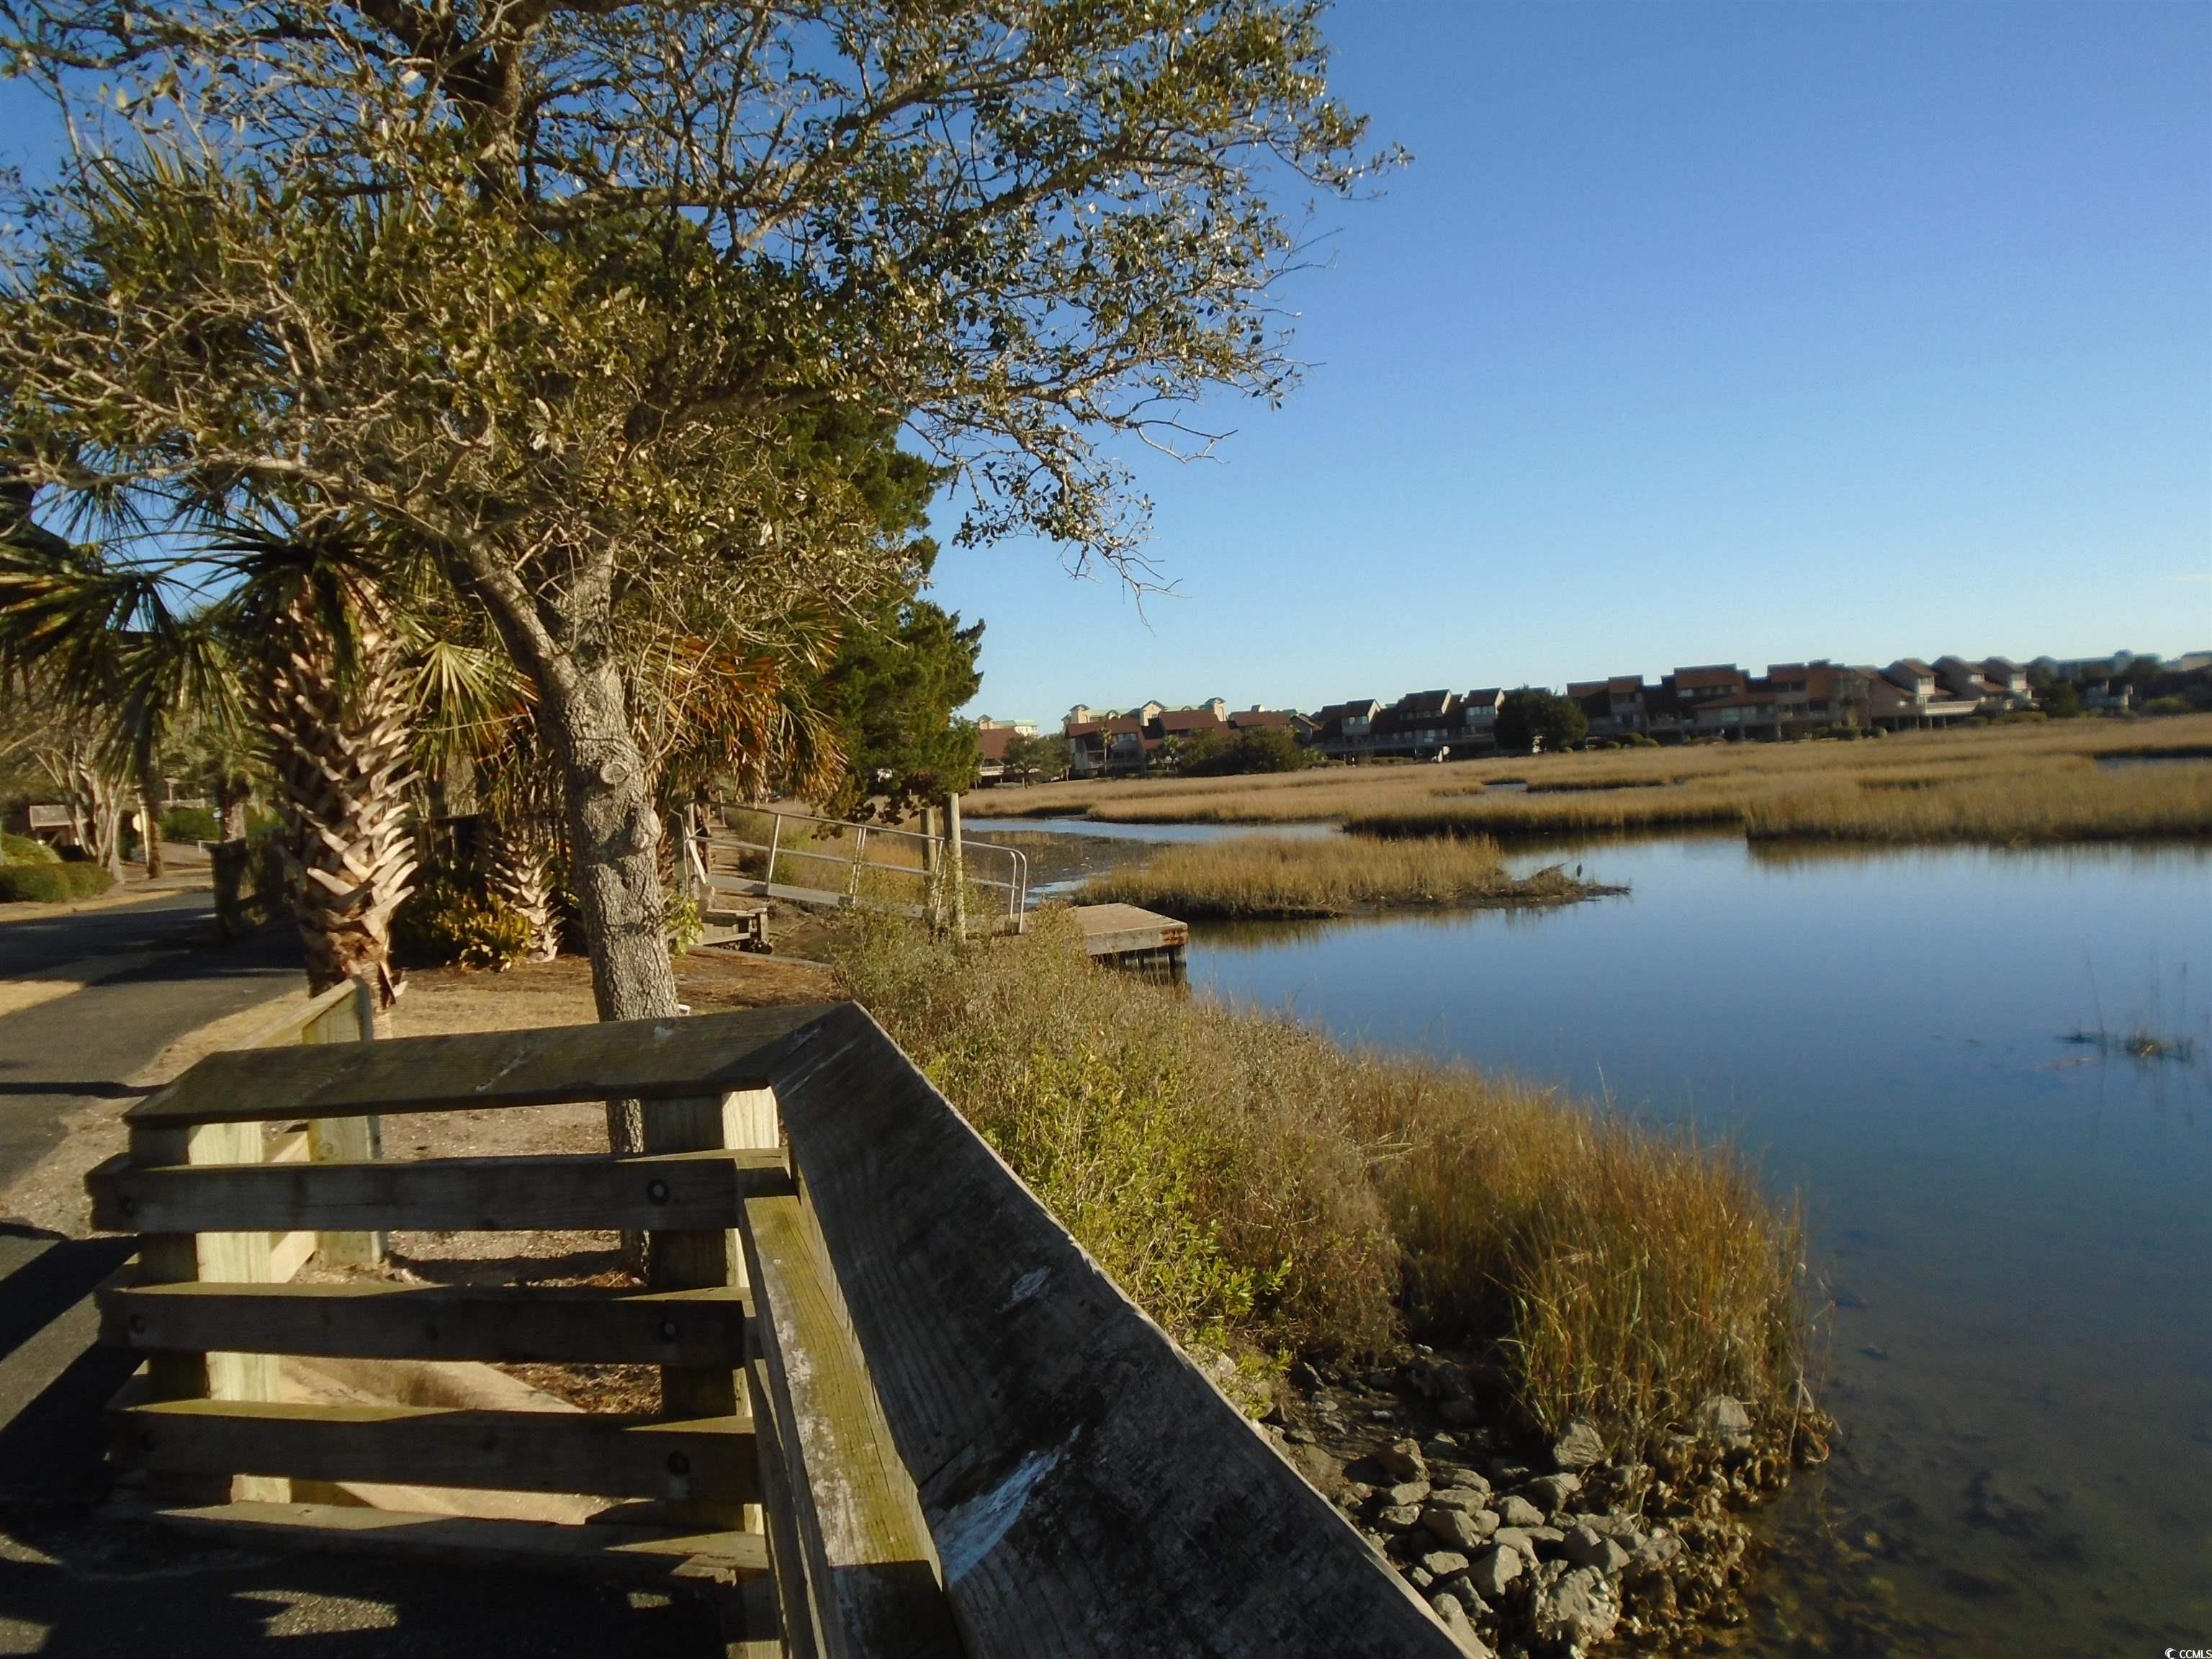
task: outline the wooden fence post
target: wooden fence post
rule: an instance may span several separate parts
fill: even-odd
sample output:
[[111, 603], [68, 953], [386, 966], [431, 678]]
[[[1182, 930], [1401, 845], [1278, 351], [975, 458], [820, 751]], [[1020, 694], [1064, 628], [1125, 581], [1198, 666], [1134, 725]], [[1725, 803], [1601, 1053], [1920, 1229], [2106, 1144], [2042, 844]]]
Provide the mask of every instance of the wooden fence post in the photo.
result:
[[953, 929], [956, 937], [964, 939], [967, 932], [964, 860], [962, 843], [960, 795], [952, 792], [946, 797], [949, 865]]
[[[372, 1161], [380, 1158], [380, 1120], [374, 1115], [311, 1121], [308, 1126], [310, 1160], [316, 1163]], [[356, 976], [352, 980], [353, 996], [345, 1002], [333, 1007], [303, 1029], [300, 1041], [307, 1043], [368, 1042], [378, 1037], [378, 1014], [374, 989], [365, 978]], [[380, 1231], [319, 1232], [316, 1246], [326, 1265], [376, 1265], [385, 1259], [386, 1239]]]
[[944, 860], [938, 808], [932, 806], [922, 809], [927, 903], [932, 931], [941, 933], [945, 926], [946, 908], [944, 888]]
[[[273, 1237], [266, 1232], [205, 1232], [141, 1236], [139, 1283], [218, 1282], [269, 1283]], [[222, 1401], [276, 1401], [279, 1396], [277, 1358], [270, 1353], [210, 1352], [156, 1352], [148, 1357], [149, 1394], [155, 1399], [202, 1398]], [[132, 1127], [131, 1160], [138, 1167], [264, 1162], [264, 1126], [258, 1121], [178, 1127]], [[251, 1501], [289, 1502], [291, 1484], [285, 1477], [151, 1472], [148, 1495], [157, 1502], [191, 1504]]]
[[[781, 1145], [781, 1127], [773, 1091], [757, 1089], [644, 1102], [645, 1152], [652, 1153], [734, 1149], [774, 1150]], [[657, 1291], [745, 1286], [745, 1261], [735, 1230], [710, 1231], [655, 1231], [648, 1235], [648, 1282]], [[662, 1366], [663, 1414], [678, 1419], [720, 1418], [745, 1414], [750, 1392], [743, 1372], [729, 1367]], [[759, 1505], [734, 1504], [725, 1494], [699, 1491], [672, 1472], [667, 1508], [675, 1522], [760, 1532], [762, 1524]]]
[[848, 904], [856, 903], [859, 896], [862, 868], [867, 836], [867, 826], [860, 825], [854, 829], [854, 852], [848, 872], [846, 897]]

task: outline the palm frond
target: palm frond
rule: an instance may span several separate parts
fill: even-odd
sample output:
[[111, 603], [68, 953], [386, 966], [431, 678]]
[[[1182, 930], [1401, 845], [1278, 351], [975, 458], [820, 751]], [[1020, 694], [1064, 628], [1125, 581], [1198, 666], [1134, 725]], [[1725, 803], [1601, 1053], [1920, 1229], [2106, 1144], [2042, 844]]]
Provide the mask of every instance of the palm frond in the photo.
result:
[[482, 757], [503, 749], [528, 714], [534, 696], [531, 684], [501, 652], [459, 641], [435, 637], [410, 640], [404, 677], [407, 698], [415, 713], [418, 760], [432, 766], [456, 757]]

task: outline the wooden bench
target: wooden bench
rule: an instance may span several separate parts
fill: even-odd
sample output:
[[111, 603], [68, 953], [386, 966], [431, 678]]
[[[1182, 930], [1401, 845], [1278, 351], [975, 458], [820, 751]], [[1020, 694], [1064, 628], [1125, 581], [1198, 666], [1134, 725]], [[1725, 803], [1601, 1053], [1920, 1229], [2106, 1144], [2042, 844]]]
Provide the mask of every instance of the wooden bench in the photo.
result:
[[[145, 1283], [106, 1297], [105, 1331], [149, 1360], [116, 1408], [118, 1455], [142, 1464], [161, 1518], [200, 1531], [462, 1562], [537, 1563], [738, 1589], [758, 1651], [802, 1656], [1449, 1656], [1457, 1647], [1393, 1571], [1107, 1278], [861, 1009], [840, 1006], [216, 1054], [130, 1114], [132, 1152], [93, 1178], [100, 1224], [144, 1232]], [[652, 1281], [641, 1290], [257, 1283], [253, 1250], [224, 1243], [286, 1229], [464, 1228], [649, 1228]], [[659, 1364], [664, 1410], [650, 1417], [285, 1403], [268, 1375], [274, 1353]], [[608, 1097], [646, 1102], [644, 1154], [259, 1164], [260, 1122], [510, 1107]], [[596, 1493], [651, 1523], [558, 1525], [295, 1504], [289, 1477]]]

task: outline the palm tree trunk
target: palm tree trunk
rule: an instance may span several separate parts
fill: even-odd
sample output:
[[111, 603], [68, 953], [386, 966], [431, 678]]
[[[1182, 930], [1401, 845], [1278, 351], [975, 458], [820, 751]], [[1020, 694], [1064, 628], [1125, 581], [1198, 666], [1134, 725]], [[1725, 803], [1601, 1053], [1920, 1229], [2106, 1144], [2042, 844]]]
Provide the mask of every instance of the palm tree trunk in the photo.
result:
[[160, 819], [167, 804], [167, 781], [160, 775], [157, 760], [149, 750], [141, 749], [136, 759], [138, 804], [144, 827], [142, 854], [148, 879], [157, 879], [165, 873]]
[[390, 961], [391, 918], [410, 891], [416, 854], [405, 825], [409, 731], [397, 648], [373, 619], [359, 624], [356, 669], [342, 680], [333, 644], [301, 610], [290, 612], [266, 688], [264, 723], [286, 824], [283, 839], [311, 989], [318, 993], [358, 974], [374, 986], [380, 1013], [398, 996], [401, 979]]
[[151, 790], [143, 787], [137, 791], [139, 814], [143, 826], [141, 855], [146, 875], [149, 880], [159, 878], [164, 872], [158, 810]]
[[526, 820], [494, 824], [487, 882], [493, 894], [526, 920], [531, 930], [530, 961], [550, 961], [558, 955], [559, 921], [552, 889], [550, 851], [542, 826]]

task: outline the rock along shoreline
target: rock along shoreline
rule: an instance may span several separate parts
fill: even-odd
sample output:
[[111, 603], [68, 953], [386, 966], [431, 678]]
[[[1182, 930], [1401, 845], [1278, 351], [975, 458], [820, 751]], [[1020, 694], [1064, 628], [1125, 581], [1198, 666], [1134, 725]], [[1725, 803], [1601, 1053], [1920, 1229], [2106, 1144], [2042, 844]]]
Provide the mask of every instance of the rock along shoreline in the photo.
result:
[[1744, 1619], [1753, 1532], [1743, 1511], [1785, 1484], [1793, 1468], [1824, 1462], [1832, 1425], [1805, 1398], [1788, 1421], [1760, 1424], [1746, 1403], [1719, 1395], [1706, 1399], [1646, 1457], [1613, 1458], [1596, 1425], [1579, 1418], [1547, 1441], [1499, 1430], [1478, 1401], [1495, 1394], [1491, 1367], [1463, 1364], [1420, 1347], [1402, 1364], [1348, 1371], [1298, 1364], [1270, 1414], [1267, 1431], [1419, 1594], [1474, 1659], [1565, 1659], [1608, 1644], [1627, 1650], [1686, 1647]]

